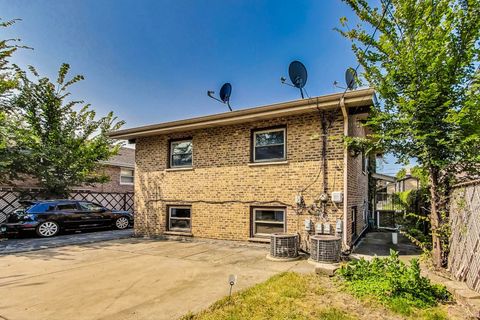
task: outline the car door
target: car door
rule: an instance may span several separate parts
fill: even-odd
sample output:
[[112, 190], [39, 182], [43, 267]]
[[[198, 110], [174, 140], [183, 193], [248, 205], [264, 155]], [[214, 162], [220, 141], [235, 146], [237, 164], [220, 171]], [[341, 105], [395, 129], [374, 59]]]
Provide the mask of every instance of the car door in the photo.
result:
[[57, 221], [66, 229], [78, 229], [84, 222], [83, 216], [79, 209], [79, 208], [76, 202], [68, 202], [60, 202], [56, 204], [54, 211], [55, 216]]
[[85, 222], [89, 223], [85, 227], [93, 228], [102, 227], [106, 226], [111, 224], [111, 220], [108, 216], [108, 210], [101, 206], [97, 204], [90, 202], [86, 201], [82, 201], [78, 203], [79, 205], [79, 209], [85, 217]]

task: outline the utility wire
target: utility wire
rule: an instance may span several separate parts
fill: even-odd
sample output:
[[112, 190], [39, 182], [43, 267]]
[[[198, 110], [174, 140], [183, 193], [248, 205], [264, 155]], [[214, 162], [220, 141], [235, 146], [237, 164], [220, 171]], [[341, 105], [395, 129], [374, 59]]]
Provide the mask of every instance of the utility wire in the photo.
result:
[[[375, 28], [373, 33], [370, 38], [373, 40], [377, 31], [384, 19], [391, 1], [392, 0], [389, 0], [384, 9], [380, 21], [376, 27]], [[301, 193], [304, 192], [310, 188], [317, 181], [320, 176], [320, 175], [323, 170], [324, 165], [322, 163], [322, 167], [318, 172], [314, 180], [308, 185], [302, 189], [301, 188]], [[346, 93], [348, 90], [348, 83], [347, 86], [344, 91], [338, 105], [340, 108], [340, 102], [344, 97]], [[364, 53], [369, 49], [370, 45], [369, 43], [364, 49]], [[357, 73], [358, 68], [360, 67], [360, 63], [358, 63], [355, 69], [355, 73]], [[320, 112], [318, 105], [318, 97], [317, 100], [317, 108]], [[322, 138], [326, 139], [326, 136]], [[326, 161], [325, 159], [322, 161]]]
[[[291, 205], [278, 200], [268, 201], [252, 201], [230, 200], [223, 201], [201, 200], [197, 200], [189, 201], [177, 199], [162, 199], [158, 198], [156, 199], [151, 199], [147, 201], [147, 205], [154, 202], [181, 202], [193, 204], [194, 203], [217, 204], [237, 203], [246, 204], [275, 204], [273, 203], [281, 204], [288, 207], [294, 207]], [[389, 0], [384, 9], [382, 16], [378, 25], [376, 27], [371, 37], [372, 41], [378, 29], [386, 15], [388, 7], [390, 4], [391, 0]], [[317, 174], [313, 182], [306, 187], [302, 189], [302, 192], [306, 191], [307, 189], [317, 181], [320, 175], [323, 170], [323, 164], [322, 167]], [[340, 102], [344, 97], [348, 89], [348, 85], [343, 93], [341, 98], [339, 102], [340, 107]], [[364, 53], [369, 49], [370, 45], [369, 43], [364, 50]], [[361, 64], [358, 63], [355, 69], [356, 73]], [[318, 96], [317, 98], [317, 109], [318, 107]]]
[[[373, 40], [375, 36], [378, 29], [382, 23], [385, 17], [391, 2], [391, 0], [389, 0], [385, 5], [381, 18], [378, 24], [375, 28], [374, 31], [371, 36], [370, 39]], [[347, 86], [344, 91], [341, 98], [340, 97], [339, 105], [340, 107], [340, 102], [344, 97], [346, 93], [348, 90], [348, 83]], [[364, 47], [363, 54], [365, 54], [369, 48], [371, 44], [369, 42], [365, 48]], [[356, 75], [361, 63], [359, 62], [354, 70]]]

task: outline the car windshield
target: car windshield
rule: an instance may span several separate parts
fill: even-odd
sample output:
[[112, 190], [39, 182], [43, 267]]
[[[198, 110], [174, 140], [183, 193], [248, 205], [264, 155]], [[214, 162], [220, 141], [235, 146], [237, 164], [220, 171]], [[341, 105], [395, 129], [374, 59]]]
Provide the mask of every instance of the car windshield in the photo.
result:
[[88, 202], [80, 202], [80, 205], [82, 209], [90, 211], [100, 211], [104, 209], [103, 207], [94, 203]]

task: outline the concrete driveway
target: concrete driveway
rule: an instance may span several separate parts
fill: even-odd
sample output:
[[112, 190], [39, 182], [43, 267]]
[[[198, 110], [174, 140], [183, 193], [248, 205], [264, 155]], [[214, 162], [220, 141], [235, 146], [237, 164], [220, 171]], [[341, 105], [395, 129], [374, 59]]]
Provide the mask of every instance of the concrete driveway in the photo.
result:
[[189, 311], [196, 312], [206, 307], [228, 293], [227, 279], [229, 274], [237, 274], [239, 283], [234, 287], [234, 291], [242, 289], [262, 281], [279, 272], [291, 270], [303, 272], [313, 272], [313, 267], [303, 260], [292, 262], [272, 262], [265, 259], [267, 251], [266, 247], [255, 247], [229, 242], [203, 241], [186, 242], [145, 240], [141, 239], [122, 239], [99, 243], [57, 248], [0, 256], [0, 319], [18, 320], [23, 319], [176, 319]]
[[127, 229], [125, 230], [87, 231], [64, 234], [49, 238], [30, 237], [28, 238], [24, 237], [16, 239], [17, 238], [7, 239], [0, 239], [0, 254], [8, 254], [24, 252], [71, 245], [76, 245], [90, 243], [127, 238], [131, 238], [133, 235], [133, 229]]

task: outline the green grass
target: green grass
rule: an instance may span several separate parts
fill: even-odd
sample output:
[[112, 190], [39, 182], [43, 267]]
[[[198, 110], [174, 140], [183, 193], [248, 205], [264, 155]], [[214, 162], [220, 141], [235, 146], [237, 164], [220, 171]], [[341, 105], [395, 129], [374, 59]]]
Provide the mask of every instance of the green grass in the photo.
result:
[[[386, 319], [398, 319], [398, 312], [405, 319], [442, 320], [448, 319], [446, 313], [442, 308], [432, 306], [419, 309], [417, 308], [412, 309], [410, 304], [400, 299], [396, 300], [385, 308], [383, 303], [373, 295], [369, 298], [365, 296], [360, 297], [352, 291], [353, 296], [342, 288], [342, 282], [334, 281], [330, 278], [312, 274], [302, 274], [287, 272], [272, 277], [264, 282], [234, 294], [230, 297], [226, 297], [216, 302], [207, 309], [196, 314], [188, 313], [181, 320], [242, 320], [246, 319], [259, 320], [275, 320], [279, 319], [286, 320], [320, 320]], [[379, 293], [383, 285], [379, 283]], [[361, 298], [356, 300], [355, 296]]]
[[222, 320], [226, 319], [230, 320], [251, 319], [287, 319], [291, 320], [302, 319], [352, 320], [357, 318], [337, 308], [326, 306], [319, 306], [315, 305], [316, 300], [320, 298], [324, 292], [317, 275], [302, 275], [295, 273], [282, 273], [271, 278], [265, 282], [243, 291], [222, 299], [215, 303], [206, 310], [194, 315], [189, 313], [181, 319], [186, 320], [194, 319], [211, 320]]

